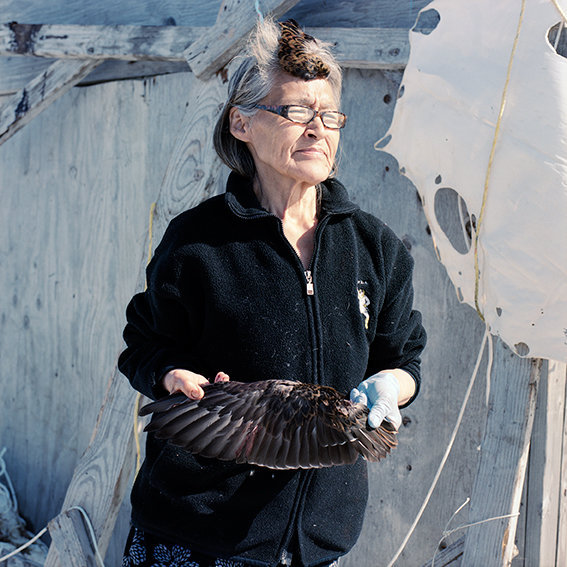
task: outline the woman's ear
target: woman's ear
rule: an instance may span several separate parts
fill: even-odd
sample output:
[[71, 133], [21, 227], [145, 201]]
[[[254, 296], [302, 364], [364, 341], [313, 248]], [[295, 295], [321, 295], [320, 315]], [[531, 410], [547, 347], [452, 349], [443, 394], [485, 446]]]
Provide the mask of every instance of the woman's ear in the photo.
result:
[[229, 117], [230, 129], [231, 134], [236, 138], [244, 142], [249, 142], [249, 126], [251, 117], [243, 115], [238, 107], [233, 107], [230, 111]]

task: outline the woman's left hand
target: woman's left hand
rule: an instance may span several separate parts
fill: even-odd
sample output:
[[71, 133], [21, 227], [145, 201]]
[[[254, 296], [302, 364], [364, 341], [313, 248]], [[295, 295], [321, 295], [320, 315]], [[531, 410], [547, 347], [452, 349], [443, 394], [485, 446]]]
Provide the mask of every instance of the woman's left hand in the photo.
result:
[[365, 405], [369, 408], [370, 412], [368, 416], [368, 425], [372, 428], [378, 427], [384, 419], [393, 424], [397, 430], [401, 426], [402, 420], [398, 405], [398, 401], [400, 393], [400, 385], [398, 380], [392, 372], [379, 372], [360, 383], [358, 387], [353, 389], [350, 394], [350, 400], [354, 403], [361, 403]]
[[[162, 380], [162, 385], [170, 394], [180, 392], [192, 399], [197, 400], [201, 399], [204, 395], [203, 385], [210, 383], [204, 376], [185, 369], [173, 369], [166, 373]], [[214, 382], [225, 382], [230, 380], [229, 375], [221, 371], [215, 376]]]

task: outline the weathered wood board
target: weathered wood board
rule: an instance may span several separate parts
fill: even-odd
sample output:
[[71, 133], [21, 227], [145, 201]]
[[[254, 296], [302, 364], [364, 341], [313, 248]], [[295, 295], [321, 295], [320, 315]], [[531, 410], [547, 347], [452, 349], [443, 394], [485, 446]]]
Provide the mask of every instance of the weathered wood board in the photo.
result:
[[[225, 49], [224, 56], [212, 55], [213, 60], [205, 66], [197, 60], [194, 51], [208, 47], [211, 37], [218, 41], [218, 27], [146, 26], [115, 26], [28, 24], [0, 24], [0, 56], [12, 56], [17, 55], [38, 58], [93, 59], [134, 62], [138, 61], [174, 63], [184, 61], [186, 52], [192, 71], [212, 75], [211, 69], [219, 70], [235, 53], [238, 42], [215, 45], [217, 53]], [[305, 31], [323, 41], [332, 44], [333, 53], [343, 67], [396, 69], [405, 68], [409, 55], [408, 31], [404, 29], [378, 28], [352, 28], [306, 27]], [[187, 68], [175, 68], [179, 71], [187, 71]], [[152, 67], [159, 74], [159, 66]], [[231, 35], [235, 33], [235, 28], [230, 28]], [[255, 18], [248, 18], [251, 23]]]
[[567, 506], [567, 461], [565, 455], [565, 437], [567, 433], [566, 395], [567, 381], [566, 364], [549, 360], [549, 370], [545, 372], [540, 383], [534, 428], [532, 436], [526, 486], [519, 529], [524, 531], [524, 546], [520, 550], [519, 562], [523, 560], [525, 566], [536, 565], [565, 565], [567, 561], [566, 551], [567, 539], [567, 519], [565, 515]]

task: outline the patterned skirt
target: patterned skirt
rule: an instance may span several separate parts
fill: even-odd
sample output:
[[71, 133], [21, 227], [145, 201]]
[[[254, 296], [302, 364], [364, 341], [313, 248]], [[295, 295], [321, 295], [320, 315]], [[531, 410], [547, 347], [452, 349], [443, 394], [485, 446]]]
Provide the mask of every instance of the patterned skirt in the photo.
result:
[[[139, 529], [132, 527], [128, 537], [121, 567], [253, 567], [241, 561], [211, 557], [191, 550], [185, 546], [166, 543]], [[338, 560], [326, 566], [329, 567], [338, 567]]]

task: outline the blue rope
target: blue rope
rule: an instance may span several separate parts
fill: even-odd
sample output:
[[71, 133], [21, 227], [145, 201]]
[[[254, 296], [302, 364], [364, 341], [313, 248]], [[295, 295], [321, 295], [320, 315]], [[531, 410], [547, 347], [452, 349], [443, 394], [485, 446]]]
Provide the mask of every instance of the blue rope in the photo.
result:
[[255, 9], [258, 15], [259, 20], [262, 24], [264, 20], [263, 15], [260, 9], [259, 0], [255, 0]]

